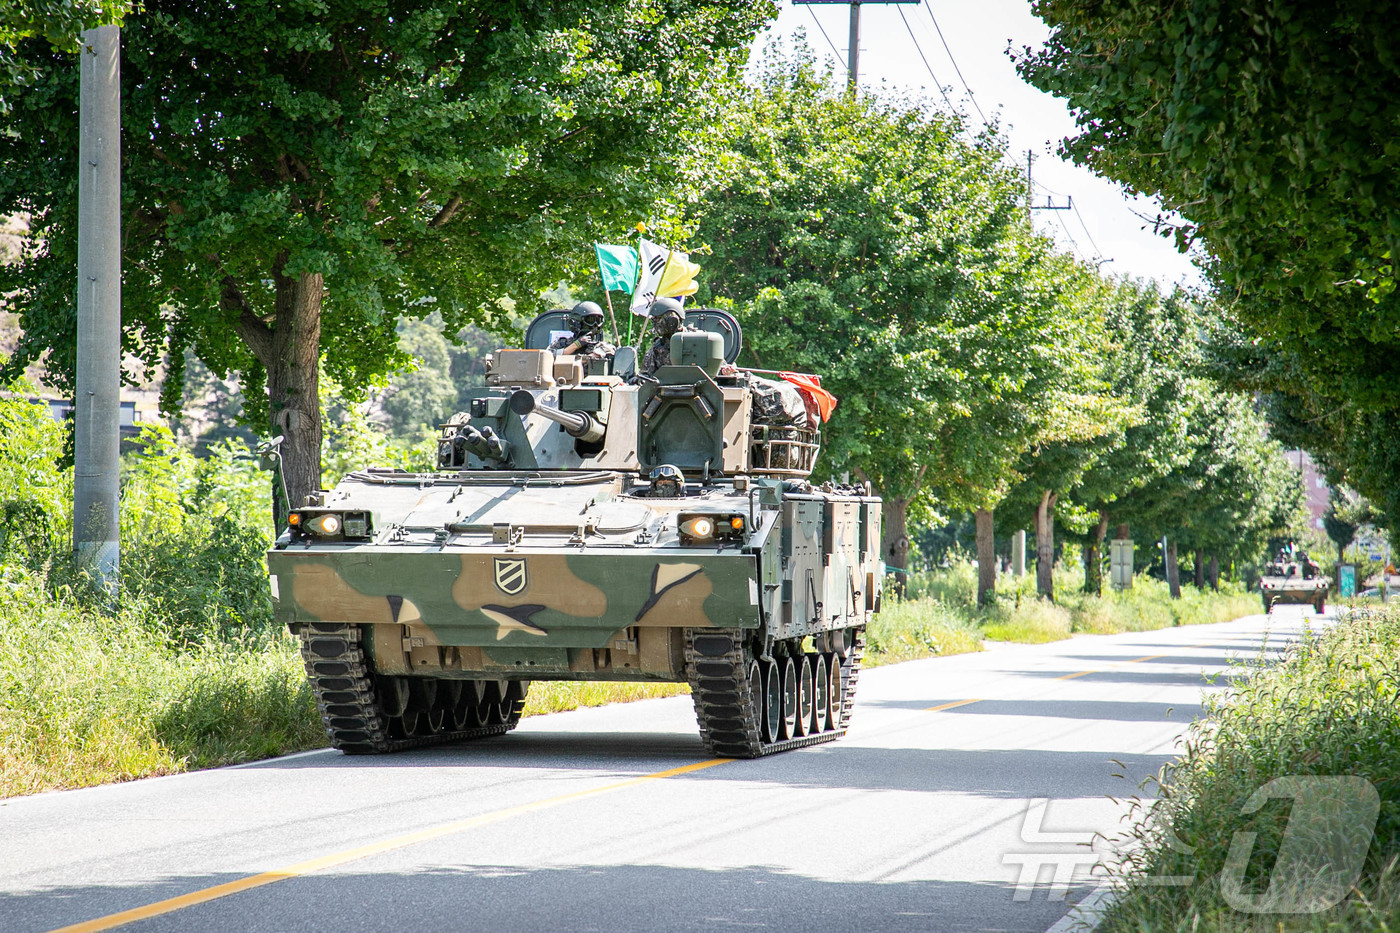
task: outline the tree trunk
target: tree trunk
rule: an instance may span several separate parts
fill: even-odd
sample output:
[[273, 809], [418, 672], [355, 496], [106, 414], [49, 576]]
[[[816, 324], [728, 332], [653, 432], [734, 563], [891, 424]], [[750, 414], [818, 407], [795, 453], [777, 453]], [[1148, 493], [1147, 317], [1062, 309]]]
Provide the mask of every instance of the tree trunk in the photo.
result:
[[1194, 584], [1198, 591], [1204, 590], [1206, 584], [1205, 573], [1205, 557], [1203, 552], [1199, 548], [1194, 551]]
[[1037, 592], [1044, 598], [1054, 601], [1053, 569], [1054, 553], [1053, 528], [1053, 510], [1058, 495], [1048, 490], [1043, 493], [1042, 498], [1037, 507], [1036, 516]]
[[907, 534], [907, 510], [911, 499], [885, 498], [882, 505], [883, 521], [883, 535], [882, 550], [884, 561], [895, 573], [895, 592], [901, 597], [905, 594], [907, 585], [907, 570], [910, 547], [910, 540]]
[[1102, 595], [1102, 550], [1109, 523], [1109, 516], [1107, 510], [1100, 510], [1099, 521], [1085, 550], [1084, 558], [1085, 574], [1084, 592], [1097, 596]]
[[1130, 538], [1130, 527], [1129, 523], [1120, 523], [1116, 529], [1115, 539], [1120, 540], [1126, 540]]
[[266, 372], [270, 431], [285, 437], [281, 447], [283, 468], [291, 508], [303, 505], [307, 495], [321, 489], [321, 453], [322, 431], [319, 394], [319, 341], [324, 290], [322, 275], [308, 272], [294, 278], [283, 274], [285, 255], [279, 258], [274, 268], [275, 304], [271, 323], [257, 315], [232, 279], [225, 279], [221, 302], [225, 308], [239, 313], [235, 328]]
[[1209, 557], [1206, 574], [1208, 583], [1213, 591], [1219, 591], [1219, 572], [1220, 572], [1218, 555], [1212, 552]]
[[994, 547], [994, 514], [992, 509], [979, 509], [974, 512], [975, 522], [975, 534], [978, 570], [977, 605], [986, 606], [995, 599], [996, 561]]
[[1169, 540], [1165, 557], [1167, 582], [1169, 586], [1170, 598], [1179, 599], [1181, 595], [1177, 555], [1177, 544], [1175, 540]]

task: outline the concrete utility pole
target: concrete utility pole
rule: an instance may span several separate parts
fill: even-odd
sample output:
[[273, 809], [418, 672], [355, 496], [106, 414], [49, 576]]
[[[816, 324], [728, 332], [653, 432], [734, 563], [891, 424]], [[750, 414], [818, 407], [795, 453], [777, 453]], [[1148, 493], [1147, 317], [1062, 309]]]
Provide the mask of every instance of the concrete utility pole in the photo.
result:
[[83, 32], [80, 56], [80, 106], [77, 328], [78, 333], [75, 411], [74, 549], [79, 565], [90, 569], [109, 592], [115, 591], [119, 561], [118, 530], [118, 480], [120, 424], [121, 289], [120, 240], [120, 141], [119, 28], [112, 25]]
[[854, 95], [858, 87], [860, 34], [860, 9], [863, 3], [899, 4], [918, 4], [922, 0], [792, 0], [794, 5], [825, 5], [837, 3], [850, 5], [847, 65], [848, 76], [847, 81], [848, 93]]

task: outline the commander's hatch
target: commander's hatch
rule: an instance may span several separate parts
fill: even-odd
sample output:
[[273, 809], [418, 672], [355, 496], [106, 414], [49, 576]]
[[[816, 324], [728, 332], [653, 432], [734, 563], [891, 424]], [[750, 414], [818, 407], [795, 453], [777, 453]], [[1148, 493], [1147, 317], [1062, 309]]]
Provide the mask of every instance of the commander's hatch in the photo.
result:
[[523, 348], [539, 350], [549, 348], [554, 336], [560, 333], [572, 334], [567, 318], [570, 312], [567, 308], [543, 312], [531, 321], [526, 330]]
[[742, 348], [742, 331], [737, 319], [727, 311], [715, 308], [693, 308], [685, 311], [685, 324], [698, 330], [719, 334], [724, 339], [724, 360], [728, 363], [735, 363]]

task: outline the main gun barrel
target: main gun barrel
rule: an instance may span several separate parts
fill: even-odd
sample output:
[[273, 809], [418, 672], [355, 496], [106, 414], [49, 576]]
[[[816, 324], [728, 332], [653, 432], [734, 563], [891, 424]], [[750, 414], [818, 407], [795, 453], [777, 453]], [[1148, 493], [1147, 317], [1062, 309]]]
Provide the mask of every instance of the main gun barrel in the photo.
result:
[[510, 396], [509, 404], [512, 411], [521, 416], [535, 412], [546, 419], [561, 425], [569, 435], [587, 442], [597, 442], [602, 440], [605, 434], [605, 426], [586, 413], [576, 412], [566, 412], [561, 410], [537, 405], [535, 398], [528, 390], [518, 390]]

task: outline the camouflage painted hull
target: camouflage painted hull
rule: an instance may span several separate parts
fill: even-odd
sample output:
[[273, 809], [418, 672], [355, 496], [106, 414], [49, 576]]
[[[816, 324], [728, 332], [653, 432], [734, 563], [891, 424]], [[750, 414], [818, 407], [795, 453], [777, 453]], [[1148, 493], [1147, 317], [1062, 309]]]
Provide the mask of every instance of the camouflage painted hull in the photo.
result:
[[268, 556], [275, 615], [301, 638], [303, 658], [333, 745], [363, 754], [502, 733], [518, 722], [532, 680], [672, 681], [690, 684], [703, 739], [716, 755], [754, 756], [836, 738], [846, 730], [862, 652], [863, 630], [881, 600], [881, 503], [866, 488], [806, 482], [820, 437], [811, 427], [756, 424], [752, 379], [695, 365], [674, 365], [635, 385], [608, 374], [587, 376], [578, 360], [556, 361], [543, 350], [503, 350], [468, 409], [441, 427], [438, 472], [358, 471], [296, 510]]

